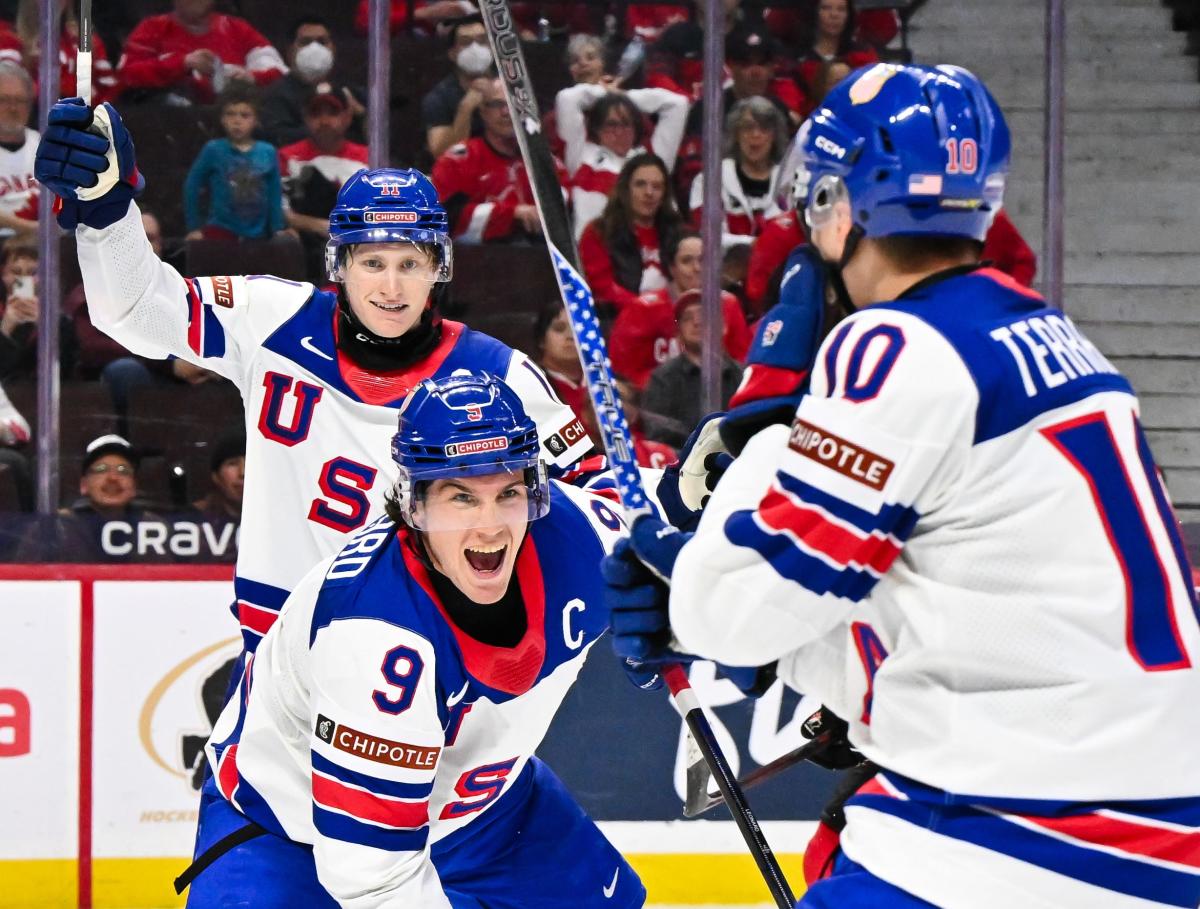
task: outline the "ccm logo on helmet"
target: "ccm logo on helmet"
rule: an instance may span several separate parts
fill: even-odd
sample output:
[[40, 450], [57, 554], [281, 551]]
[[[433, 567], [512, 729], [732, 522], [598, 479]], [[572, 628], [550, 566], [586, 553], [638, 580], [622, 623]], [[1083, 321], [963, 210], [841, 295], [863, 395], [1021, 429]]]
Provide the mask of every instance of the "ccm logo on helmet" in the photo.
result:
[[419, 217], [418, 213], [405, 211], [366, 211], [363, 217], [365, 222], [372, 223], [413, 223], [418, 221]]
[[444, 449], [446, 456], [452, 457], [506, 449], [508, 445], [508, 439], [502, 436], [457, 443], [447, 444]]
[[847, 152], [844, 148], [824, 136], [817, 136], [814, 141], [815, 146], [829, 154], [834, 156], [840, 160], [845, 158]]

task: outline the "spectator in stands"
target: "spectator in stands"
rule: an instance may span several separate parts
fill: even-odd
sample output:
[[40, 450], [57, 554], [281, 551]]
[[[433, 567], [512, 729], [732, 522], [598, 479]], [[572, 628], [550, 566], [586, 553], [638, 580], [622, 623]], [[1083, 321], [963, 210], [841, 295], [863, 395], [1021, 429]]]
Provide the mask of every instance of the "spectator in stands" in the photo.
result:
[[[0, 31], [0, 57], [13, 48], [30, 73], [35, 75], [39, 72], [41, 35], [40, 9], [46, 0], [18, 0], [15, 32]], [[76, 95], [76, 63], [78, 48], [79, 28], [75, 4], [66, 0], [54, 0], [58, 5], [59, 27], [58, 58], [60, 62], [59, 96], [71, 97]], [[92, 67], [93, 103], [97, 104], [114, 99], [117, 93], [117, 79], [102, 38], [93, 31], [92, 38]]]
[[[677, 460], [677, 454], [674, 448], [664, 443], [648, 439], [645, 434], [643, 413], [641, 409], [642, 391], [620, 374], [614, 373], [613, 381], [623, 409], [634, 449], [635, 459], [640, 466], [661, 469]], [[598, 425], [593, 404], [589, 394], [584, 403], [584, 412], [580, 419], [589, 436], [594, 440], [597, 451], [603, 450], [602, 434]]]
[[310, 15], [298, 19], [292, 30], [293, 39], [287, 50], [289, 69], [286, 75], [274, 81], [264, 90], [259, 107], [260, 132], [266, 140], [281, 148], [304, 140], [310, 133], [307, 120], [307, 104], [316, 94], [335, 94], [341, 96], [351, 115], [351, 122], [345, 133], [356, 140], [363, 138], [359, 126], [366, 109], [350, 87], [332, 83], [328, 79], [336, 58], [336, 49], [331, 32], [325, 20]]
[[1009, 275], [1019, 283], [1025, 286], [1032, 286], [1037, 267], [1037, 256], [1010, 219], [1004, 209], [999, 209], [986, 236], [981, 258], [990, 261], [995, 268]]
[[325, 249], [329, 227], [328, 217], [341, 185], [358, 171], [368, 166], [368, 146], [347, 140], [353, 114], [345, 95], [325, 84], [326, 90], [311, 95], [305, 103], [306, 138], [279, 149], [279, 164], [284, 190], [284, 214], [287, 225], [298, 232], [304, 249], [309, 280], [319, 284], [325, 281]]
[[[483, 134], [452, 146], [436, 161], [430, 177], [446, 209], [454, 239], [469, 243], [496, 242], [527, 243], [541, 239], [541, 225], [501, 81], [491, 77], [481, 87], [482, 101], [479, 108], [484, 126]], [[559, 163], [559, 183], [566, 185], [566, 172]]]
[[745, 293], [749, 311], [756, 316], [765, 312], [777, 302], [782, 266], [793, 249], [805, 242], [805, 236], [796, 211], [792, 210], [779, 215], [767, 222], [752, 245], [745, 283]]
[[603, 40], [595, 35], [580, 33], [571, 35], [567, 42], [566, 59], [569, 73], [576, 84], [602, 84], [606, 78], [612, 80], [606, 73], [605, 60], [605, 49]]
[[663, 251], [682, 226], [682, 218], [668, 189], [669, 174], [665, 163], [655, 154], [646, 152], [633, 156], [624, 164], [602, 214], [584, 229], [579, 246], [582, 267], [597, 302], [614, 307], [618, 312], [628, 305], [642, 305], [638, 295], [665, 287], [667, 280], [662, 263], [667, 260]]
[[447, 54], [454, 69], [430, 90], [421, 101], [422, 124], [426, 131], [427, 149], [434, 160], [454, 145], [483, 131], [478, 109], [482, 101], [486, 75], [495, 68], [481, 16], [473, 15], [452, 21], [447, 34], [449, 45]]
[[[676, 304], [677, 340], [680, 353], [657, 367], [651, 375], [642, 398], [643, 417], [647, 437], [679, 448], [705, 413], [702, 400], [701, 367], [703, 329], [703, 312], [699, 294], [686, 294]], [[737, 389], [742, 377], [742, 368], [726, 355], [722, 357], [720, 382], [721, 396], [718, 409], [723, 409]]]
[[39, 133], [27, 127], [33, 107], [34, 87], [30, 76], [20, 64], [9, 60], [0, 60], [0, 238], [17, 236], [31, 238], [37, 231], [38, 191], [33, 175], [34, 156], [40, 139]]
[[[688, 11], [686, 6], [670, 3], [647, 3], [635, 4], [631, 3], [626, 5], [625, 12], [624, 34], [627, 40], [637, 40], [649, 45], [659, 40], [665, 30], [675, 24], [688, 21]], [[731, 7], [736, 8], [736, 4], [727, 4], [727, 12]]]
[[[557, 397], [571, 408], [582, 421], [588, 409], [588, 391], [584, 380], [582, 367], [569, 320], [560, 300], [555, 300], [542, 307], [536, 316], [534, 328], [534, 351], [533, 358], [547, 376]], [[593, 433], [593, 439], [598, 440], [598, 436]]]
[[[736, 103], [726, 116], [724, 135], [724, 155], [721, 165], [721, 195], [723, 210], [722, 249], [741, 244], [750, 245], [768, 220], [780, 214], [773, 197], [780, 161], [787, 149], [788, 137], [787, 123], [777, 108], [760, 95]], [[692, 184], [690, 206], [692, 223], [698, 227], [702, 224], [704, 191], [703, 174], [699, 174]]]
[[11, 402], [4, 390], [0, 386], [0, 482], [4, 481], [3, 475], [7, 473], [14, 489], [19, 510], [30, 513], [34, 507], [33, 485], [29, 461], [21, 450], [31, 439], [30, 425]]
[[[798, 124], [806, 107], [805, 97], [793, 79], [776, 75], [776, 60], [779, 49], [772, 35], [761, 21], [752, 21], [741, 25], [728, 35], [726, 43], [726, 61], [731, 74], [730, 84], [723, 94], [722, 110], [729, 113], [738, 102], [755, 97], [763, 97], [776, 108], [789, 126]], [[699, 102], [693, 105], [689, 115], [679, 163], [676, 169], [676, 187], [681, 201], [690, 199], [690, 187], [702, 168], [702, 136], [704, 120], [704, 106]]]
[[50, 528], [34, 527], [21, 544], [15, 557], [19, 561], [47, 561], [108, 563], [148, 560], [136, 554], [138, 547], [131, 544], [137, 535], [137, 526], [144, 522], [161, 520], [134, 502], [138, 493], [136, 474], [138, 459], [130, 443], [121, 436], [109, 434], [95, 439], [85, 449], [79, 486], [80, 496], [70, 507], [62, 510]]
[[[256, 123], [256, 102], [252, 86], [228, 87], [219, 100], [220, 124], [226, 137], [207, 141], [190, 169], [184, 187], [185, 215], [188, 231], [187, 239], [242, 239], [269, 238], [284, 228], [281, 181], [277, 152], [271, 144], [252, 138]], [[207, 212], [201, 206], [202, 192], [207, 194]]]
[[[811, 41], [813, 16], [818, 0], [801, 0], [790, 8], [781, 6], [765, 11], [765, 21], [779, 40], [790, 47], [797, 48], [807, 46]], [[900, 22], [896, 10], [891, 7], [857, 11], [856, 17], [855, 40], [879, 50], [886, 46], [899, 34]]]
[[622, 92], [611, 85], [579, 83], [559, 92], [555, 104], [557, 128], [564, 143], [567, 169], [571, 181], [576, 233], [578, 239], [589, 223], [600, 215], [623, 167], [628, 161], [645, 153], [645, 115], [658, 118], [650, 142], [651, 150], [664, 164], [669, 175], [675, 163], [687, 115], [687, 99], [666, 89], [641, 89]]
[[144, 18], [127, 37], [118, 66], [118, 76], [123, 94], [164, 95], [175, 103], [211, 103], [229, 82], [250, 82], [265, 85], [284, 75], [288, 69], [279, 54], [269, 41], [245, 20], [232, 15], [214, 12], [215, 0], [173, 0], [173, 12]]
[[[665, 88], [684, 95], [692, 101], [700, 100], [703, 83], [703, 58], [705, 39], [702, 25], [705, 0], [695, 0], [692, 15], [687, 20], [675, 22], [664, 29], [657, 40], [648, 48], [646, 56], [646, 86]], [[740, 8], [740, 0], [724, 0], [726, 36], [744, 21], [753, 20], [755, 16], [746, 16]]]
[[852, 70], [879, 60], [878, 53], [869, 45], [861, 43], [856, 39], [856, 13], [852, 0], [817, 0], [813, 7], [806, 31], [811, 38], [804, 57], [799, 64], [799, 79], [807, 92], [814, 94], [818, 91], [822, 73], [822, 65], [835, 61], [843, 62]]
[[[213, 445], [210, 460], [210, 472], [211, 490], [206, 496], [192, 503], [193, 508], [199, 513], [202, 520], [217, 528], [230, 524], [240, 524], [242, 510], [245, 467], [246, 437], [244, 429], [239, 428], [220, 437]], [[229, 554], [228, 561], [236, 561], [236, 547]]]
[[[0, 319], [0, 382], [15, 379], [35, 379], [37, 371], [37, 331], [41, 316], [41, 303], [38, 292], [38, 275], [39, 253], [36, 246], [10, 241], [4, 248], [0, 277], [6, 295]], [[71, 376], [74, 370], [78, 346], [71, 322], [65, 315], [60, 315], [59, 329], [60, 375]]]
[[[609, 350], [614, 370], [625, 376], [638, 388], [644, 387], [655, 368], [680, 352], [677, 338], [676, 307], [685, 296], [699, 295], [702, 281], [702, 242], [700, 233], [694, 230], [682, 230], [668, 243], [665, 250], [669, 282], [666, 287], [642, 295], [637, 305], [626, 306], [617, 316], [611, 330]], [[749, 347], [751, 335], [738, 300], [730, 293], [722, 292], [723, 345], [728, 355], [738, 361], [743, 360]]]
[[[402, 31], [411, 24], [415, 28], [427, 33], [448, 20], [453, 20], [476, 14], [479, 9], [472, 0], [415, 0], [411, 20], [409, 14], [409, 4], [405, 2], [394, 2], [390, 4], [389, 15], [389, 31], [393, 34]], [[369, 28], [369, 0], [359, 0], [355, 16], [355, 28], [360, 34], [367, 35]]]

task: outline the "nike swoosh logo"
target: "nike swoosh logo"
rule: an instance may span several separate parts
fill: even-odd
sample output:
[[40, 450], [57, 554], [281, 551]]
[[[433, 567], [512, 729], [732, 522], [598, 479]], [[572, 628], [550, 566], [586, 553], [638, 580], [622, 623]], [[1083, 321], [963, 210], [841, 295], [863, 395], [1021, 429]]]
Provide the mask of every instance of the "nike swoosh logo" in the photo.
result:
[[307, 336], [301, 339], [300, 343], [303, 348], [308, 351], [327, 360], [332, 362], [335, 359], [319, 349], [312, 344], [312, 336]]
[[464, 698], [469, 687], [470, 681], [468, 680], [460, 691], [455, 694], [448, 697], [446, 703], [447, 708], [452, 708], [458, 704]]
[[620, 873], [620, 869], [619, 867], [615, 870], [611, 883], [603, 888], [602, 887], [605, 898], [611, 899], [615, 893], [617, 881]]

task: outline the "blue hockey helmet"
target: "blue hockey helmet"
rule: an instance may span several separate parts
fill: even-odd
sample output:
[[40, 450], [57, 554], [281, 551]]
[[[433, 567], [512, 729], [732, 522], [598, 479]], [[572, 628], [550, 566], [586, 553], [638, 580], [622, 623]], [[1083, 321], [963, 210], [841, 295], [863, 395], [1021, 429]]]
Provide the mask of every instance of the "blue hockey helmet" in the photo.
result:
[[341, 282], [342, 278], [339, 256], [340, 248], [346, 244], [405, 242], [426, 246], [434, 252], [436, 264], [432, 280], [440, 282], [450, 281], [452, 273], [452, 247], [447, 216], [432, 182], [420, 171], [413, 169], [379, 168], [372, 170], [360, 170], [342, 185], [329, 218], [329, 240], [326, 247], [326, 267], [329, 280]]
[[919, 235], [958, 236], [983, 241], [1002, 202], [1010, 155], [1010, 134], [1001, 110], [982, 82], [966, 69], [950, 66], [933, 67], [879, 63], [854, 72], [835, 87], [799, 130], [781, 173], [781, 200], [802, 209], [810, 227], [820, 226], [839, 200], [849, 201], [854, 224], [862, 236]]
[[500, 507], [513, 509], [508, 515], [534, 521], [549, 512], [550, 498], [545, 464], [541, 457], [536, 425], [526, 412], [520, 398], [508, 385], [492, 375], [462, 370], [445, 379], [424, 379], [408, 396], [400, 410], [398, 429], [392, 440], [392, 458], [400, 468], [395, 494], [405, 521], [414, 528], [425, 530], [464, 529], [496, 521], [471, 501], [438, 502], [436, 510], [424, 500], [429, 483], [438, 479], [459, 479], [508, 472], [523, 481], [524, 492], [517, 491]]

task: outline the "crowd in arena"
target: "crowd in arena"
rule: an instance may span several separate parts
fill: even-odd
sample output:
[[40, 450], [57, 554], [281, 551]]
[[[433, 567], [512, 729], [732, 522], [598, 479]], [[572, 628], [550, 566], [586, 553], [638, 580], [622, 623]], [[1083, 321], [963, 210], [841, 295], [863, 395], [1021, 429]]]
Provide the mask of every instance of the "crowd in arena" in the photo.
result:
[[[140, 18], [120, 3], [97, 13], [95, 100], [113, 102], [134, 129], [147, 189], [139, 204], [154, 251], [185, 274], [271, 273], [328, 287], [324, 259], [330, 212], [340, 186], [367, 163], [366, 0], [355, 11], [304, 15], [302, 8], [248, 1], [219, 8], [213, 0], [172, 0], [169, 10]], [[532, 67], [585, 273], [599, 305], [641, 462], [666, 465], [700, 418], [702, 149], [703, 3], [560, 3], [513, 3]], [[245, 442], [238, 394], [226, 379], [179, 359], [153, 360], [128, 352], [92, 324], [70, 237], [64, 237], [59, 327], [63, 417], [60, 464], [65, 507], [52, 527], [13, 515], [0, 535], [0, 561], [235, 560]], [[455, 245], [455, 292], [444, 305], [471, 326], [478, 322], [540, 363], [557, 392], [598, 440], [574, 344], [551, 280], [523, 282], [526, 272], [547, 272], [541, 225], [482, 21], [471, 0], [396, 0], [391, 6], [393, 66], [391, 163], [428, 172], [448, 212]], [[726, 28], [721, 169], [722, 397], [734, 395], [755, 326], [776, 301], [784, 259], [805, 238], [795, 212], [781, 210], [780, 163], [794, 133], [829, 89], [856, 67], [901, 53], [895, 49], [900, 22], [894, 9], [855, 10], [853, 0], [816, 0], [779, 4], [724, 0]], [[32, 513], [38, 328], [44, 309], [39, 296], [38, 187], [33, 178], [39, 45], [36, 2], [1, 3], [0, 88], [0, 511]], [[1023, 285], [1032, 283], [1037, 259], [1002, 211], [988, 236], [984, 256]], [[60, 94], [74, 93], [78, 23], [71, 4], [61, 6]], [[487, 247], [503, 247], [513, 255], [497, 303], [480, 285], [492, 282]], [[115, 534], [111, 521], [133, 528]]]

